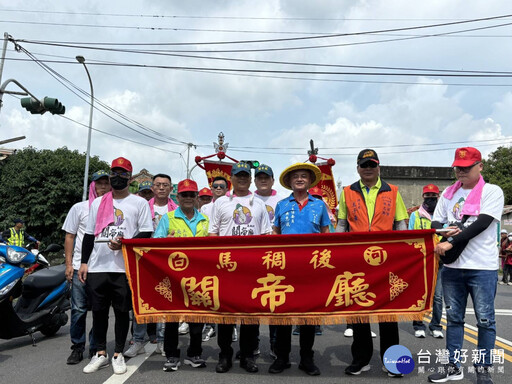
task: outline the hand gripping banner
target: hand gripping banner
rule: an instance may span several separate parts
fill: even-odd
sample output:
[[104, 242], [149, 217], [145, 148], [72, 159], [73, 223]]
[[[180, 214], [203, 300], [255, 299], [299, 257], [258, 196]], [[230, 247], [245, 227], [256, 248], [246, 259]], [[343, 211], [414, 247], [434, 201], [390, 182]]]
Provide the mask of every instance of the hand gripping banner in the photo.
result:
[[123, 240], [123, 253], [133, 297], [133, 310], [138, 322], [176, 321], [222, 323], [255, 323], [285, 325], [296, 324], [327, 324], [361, 322], [402, 321], [421, 320], [426, 313], [431, 311], [438, 265], [434, 251], [434, 230], [380, 232], [224, 237], [144, 239]]

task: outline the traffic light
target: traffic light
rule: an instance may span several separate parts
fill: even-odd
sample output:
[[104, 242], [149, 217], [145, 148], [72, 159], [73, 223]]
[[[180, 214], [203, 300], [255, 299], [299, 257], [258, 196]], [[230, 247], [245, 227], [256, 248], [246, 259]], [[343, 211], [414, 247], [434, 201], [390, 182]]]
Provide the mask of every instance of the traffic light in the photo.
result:
[[251, 169], [255, 169], [259, 167], [260, 163], [259, 161], [253, 160], [244, 160], [240, 161], [243, 162], [247, 163], [250, 167]]
[[53, 114], [65, 114], [65, 107], [56, 98], [44, 97], [43, 102], [40, 101], [31, 97], [21, 98], [21, 106], [32, 114], [43, 114], [47, 111]]
[[53, 114], [64, 114], [65, 112], [65, 106], [62, 105], [56, 98], [44, 97], [43, 101], [43, 105], [46, 110]]
[[24, 97], [26, 98], [21, 98], [21, 106], [31, 113], [32, 114], [43, 114], [45, 111], [40, 101], [35, 99], [31, 97]]

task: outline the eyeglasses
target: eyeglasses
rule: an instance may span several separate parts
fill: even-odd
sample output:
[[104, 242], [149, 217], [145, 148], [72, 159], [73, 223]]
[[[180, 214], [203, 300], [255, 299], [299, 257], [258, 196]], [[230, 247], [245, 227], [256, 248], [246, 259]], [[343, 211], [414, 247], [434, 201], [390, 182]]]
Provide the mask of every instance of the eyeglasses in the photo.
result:
[[113, 178], [119, 176], [124, 178], [128, 178], [132, 175], [131, 174], [130, 172], [119, 172], [111, 171], [109, 176]]
[[168, 183], [157, 183], [159, 184], [155, 184], [153, 185], [157, 188], [165, 188], [170, 187], [170, 184]]
[[179, 195], [184, 198], [195, 198], [197, 195], [197, 193], [195, 192], [180, 192]]
[[464, 173], [469, 173], [474, 166], [480, 163], [481, 162], [475, 162], [473, 165], [465, 167], [461, 167], [455, 166], [454, 168], [455, 172]]
[[373, 161], [368, 161], [364, 163], [359, 165], [360, 168], [377, 168], [378, 165], [379, 164]]
[[212, 188], [215, 189], [219, 188], [221, 189], [225, 189], [226, 187], [225, 185], [221, 183], [222, 184], [212, 184]]

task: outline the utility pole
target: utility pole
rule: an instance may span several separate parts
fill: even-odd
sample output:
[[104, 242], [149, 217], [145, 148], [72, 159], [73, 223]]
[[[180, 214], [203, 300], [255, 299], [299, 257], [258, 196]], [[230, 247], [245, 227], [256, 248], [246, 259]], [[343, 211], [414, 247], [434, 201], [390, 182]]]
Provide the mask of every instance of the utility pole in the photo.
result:
[[191, 147], [194, 147], [194, 149], [198, 148], [192, 143], [187, 143], [188, 148], [187, 149], [187, 160], [186, 164], [187, 170], [187, 179], [190, 179], [191, 173], [191, 172], [193, 170], [189, 169], [190, 151]]

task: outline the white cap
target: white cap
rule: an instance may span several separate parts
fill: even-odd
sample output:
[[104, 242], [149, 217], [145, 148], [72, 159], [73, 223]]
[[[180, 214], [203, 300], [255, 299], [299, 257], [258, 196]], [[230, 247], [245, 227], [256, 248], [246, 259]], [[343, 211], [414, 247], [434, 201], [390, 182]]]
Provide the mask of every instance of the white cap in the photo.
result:
[[506, 229], [502, 229], [501, 232], [501, 234], [508, 234], [507, 230]]

